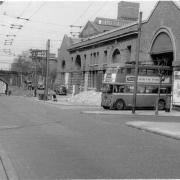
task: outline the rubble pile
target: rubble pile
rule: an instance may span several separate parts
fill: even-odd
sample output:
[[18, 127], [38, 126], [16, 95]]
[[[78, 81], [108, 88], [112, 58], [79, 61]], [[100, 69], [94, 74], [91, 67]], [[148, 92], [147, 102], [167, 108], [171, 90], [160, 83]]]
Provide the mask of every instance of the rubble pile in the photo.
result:
[[87, 105], [93, 105], [100, 106], [101, 102], [101, 92], [89, 91], [85, 91], [83, 92], [82, 92], [76, 95], [69, 98], [68, 101], [72, 103], [82, 104]]
[[32, 96], [33, 95], [33, 91], [25, 90], [21, 87], [15, 86], [9, 86], [9, 90], [11, 90], [11, 94], [15, 96]]

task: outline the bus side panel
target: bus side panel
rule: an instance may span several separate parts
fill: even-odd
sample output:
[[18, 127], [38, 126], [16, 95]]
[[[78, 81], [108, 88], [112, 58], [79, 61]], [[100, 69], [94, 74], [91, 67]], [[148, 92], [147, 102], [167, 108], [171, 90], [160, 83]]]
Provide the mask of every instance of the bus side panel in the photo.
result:
[[156, 94], [137, 94], [136, 105], [138, 107], [154, 107], [155, 105], [156, 100], [157, 96]]
[[124, 101], [125, 105], [125, 106], [130, 107], [132, 106], [133, 98], [133, 94], [131, 93], [114, 93], [113, 95], [113, 99], [111, 100], [115, 103], [113, 103], [115, 106], [116, 101], [120, 99]]

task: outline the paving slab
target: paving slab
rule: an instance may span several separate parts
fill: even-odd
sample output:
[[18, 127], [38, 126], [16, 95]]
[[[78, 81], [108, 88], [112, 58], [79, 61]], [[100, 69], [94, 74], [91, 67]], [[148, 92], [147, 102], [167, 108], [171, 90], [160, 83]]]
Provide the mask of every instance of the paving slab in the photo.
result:
[[147, 131], [153, 133], [165, 136], [171, 138], [175, 139], [180, 140], [180, 123], [176, 122], [155, 122], [139, 121], [135, 121], [131, 122], [127, 122], [126, 125], [130, 127], [136, 128], [138, 129]]

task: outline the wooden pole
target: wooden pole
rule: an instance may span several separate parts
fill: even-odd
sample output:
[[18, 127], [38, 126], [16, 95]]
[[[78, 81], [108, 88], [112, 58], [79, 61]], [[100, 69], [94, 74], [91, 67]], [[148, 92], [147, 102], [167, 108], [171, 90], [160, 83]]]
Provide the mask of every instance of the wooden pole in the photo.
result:
[[49, 65], [50, 51], [50, 41], [48, 38], [47, 44], [46, 59], [46, 67], [45, 82], [45, 87], [44, 91], [45, 89], [44, 94], [44, 100], [48, 100], [48, 87], [49, 73]]
[[36, 54], [34, 59], [35, 61], [35, 80], [34, 93], [35, 98], [37, 95], [37, 54]]

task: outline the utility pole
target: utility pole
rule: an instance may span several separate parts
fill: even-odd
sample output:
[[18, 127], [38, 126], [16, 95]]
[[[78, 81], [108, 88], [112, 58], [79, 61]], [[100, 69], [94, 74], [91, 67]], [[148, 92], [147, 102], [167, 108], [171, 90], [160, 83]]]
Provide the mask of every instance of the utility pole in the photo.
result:
[[22, 66], [21, 69], [21, 86], [23, 89], [23, 77]]
[[132, 112], [134, 115], [136, 108], [136, 99], [137, 91], [138, 75], [138, 71], [139, 59], [140, 43], [141, 32], [142, 16], [142, 12], [140, 12], [139, 17], [138, 32], [138, 36], [136, 46], [136, 52], [135, 67], [135, 75], [134, 86], [133, 101]]
[[166, 76], [165, 70], [163, 68], [163, 64], [161, 68], [160, 66], [160, 62], [158, 63], [159, 69], [158, 68], [159, 74], [159, 79], [158, 92], [156, 100], [155, 114], [157, 117], [158, 114], [159, 104], [161, 89], [161, 85], [164, 80], [165, 80]]
[[48, 87], [49, 73], [49, 65], [50, 51], [50, 41], [49, 38], [47, 42], [46, 57], [46, 67], [45, 82], [44, 96], [44, 100], [48, 100]]
[[37, 94], [37, 56], [36, 54], [34, 59], [35, 61], [35, 82], [34, 93], [35, 98]]

